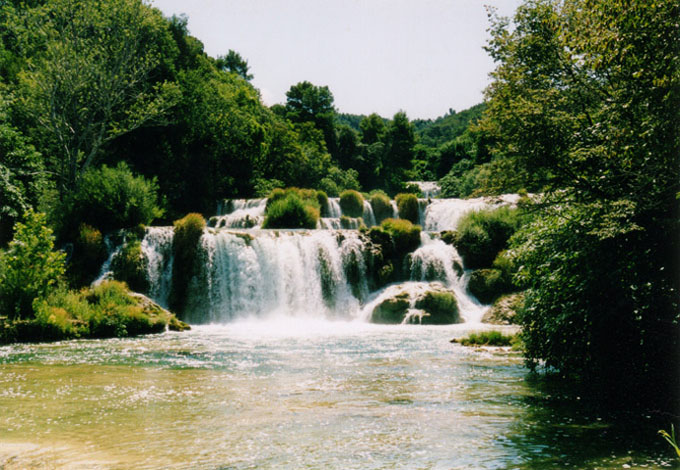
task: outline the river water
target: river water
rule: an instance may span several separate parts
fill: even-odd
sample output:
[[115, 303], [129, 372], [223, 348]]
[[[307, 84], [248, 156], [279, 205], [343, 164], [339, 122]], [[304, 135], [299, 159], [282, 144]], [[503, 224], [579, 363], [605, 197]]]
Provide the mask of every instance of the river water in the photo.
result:
[[339, 322], [290, 316], [195, 327], [191, 332], [163, 334], [131, 339], [73, 341], [49, 344], [0, 347], [0, 468], [7, 470], [31, 468], [68, 469], [425, 469], [667, 468], [672, 466], [670, 448], [655, 435], [658, 428], [643, 418], [629, 421], [617, 419], [574, 398], [566, 400], [531, 380], [518, 354], [504, 349], [472, 349], [448, 341], [464, 334], [471, 326], [372, 325], [360, 322]]

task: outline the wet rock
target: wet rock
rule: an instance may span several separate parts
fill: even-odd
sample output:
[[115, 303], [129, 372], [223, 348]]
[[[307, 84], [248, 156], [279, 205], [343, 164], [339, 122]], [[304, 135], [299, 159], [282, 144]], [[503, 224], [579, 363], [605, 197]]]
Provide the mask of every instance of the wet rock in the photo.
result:
[[393, 324], [407, 323], [416, 324], [449, 324], [461, 322], [456, 296], [454, 292], [446, 288], [440, 283], [434, 282], [432, 283], [406, 283], [402, 285], [391, 287], [393, 293], [389, 293], [373, 307], [370, 319], [372, 323]]

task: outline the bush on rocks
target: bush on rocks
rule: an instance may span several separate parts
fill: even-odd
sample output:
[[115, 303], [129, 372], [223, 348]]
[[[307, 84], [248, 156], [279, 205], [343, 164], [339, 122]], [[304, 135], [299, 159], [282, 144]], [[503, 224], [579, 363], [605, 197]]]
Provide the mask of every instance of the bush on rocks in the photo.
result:
[[149, 286], [149, 280], [147, 275], [148, 267], [148, 260], [144, 255], [141, 248], [141, 242], [137, 240], [126, 243], [117, 255], [113, 259], [111, 263], [111, 268], [114, 274], [114, 278], [125, 283], [134, 291], [144, 293], [148, 292]]
[[350, 217], [363, 217], [363, 210], [364, 198], [358, 191], [352, 190], [346, 190], [341, 193], [339, 202], [343, 215], [346, 215]]
[[387, 219], [382, 222], [381, 227], [382, 229], [390, 234], [394, 243], [394, 247], [398, 255], [403, 255], [411, 252], [418, 248], [420, 244], [420, 239], [421, 227], [417, 225], [413, 225], [410, 221], [403, 219]]
[[370, 196], [370, 202], [377, 224], [379, 224], [385, 219], [393, 217], [393, 210], [391, 202], [388, 196], [384, 192], [380, 191], [373, 191]]
[[419, 205], [417, 195], [410, 193], [403, 193], [397, 195], [395, 199], [398, 208], [399, 218], [407, 220], [414, 224], [419, 223]]
[[468, 291], [476, 297], [481, 302], [485, 304], [489, 304], [493, 302], [502, 295], [512, 291], [514, 287], [504, 279], [502, 271], [495, 269], [480, 269], [473, 272], [468, 283]]

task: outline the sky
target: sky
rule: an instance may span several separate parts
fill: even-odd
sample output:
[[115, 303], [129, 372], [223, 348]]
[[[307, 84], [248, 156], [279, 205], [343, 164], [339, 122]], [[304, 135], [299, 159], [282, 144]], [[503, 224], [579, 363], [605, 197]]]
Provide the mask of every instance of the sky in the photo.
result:
[[190, 33], [202, 41], [208, 54], [214, 57], [235, 49], [248, 62], [253, 84], [259, 90], [266, 105], [286, 102], [285, 94], [292, 85], [305, 80], [319, 86], [328, 86], [334, 96], [336, 109], [340, 112], [365, 115], [375, 112], [385, 117], [391, 117], [400, 110], [405, 111], [410, 119], [427, 119], [445, 115], [451, 109], [460, 111], [481, 102], [494, 64], [483, 48], [489, 36], [486, 5], [495, 6], [501, 15], [510, 16], [521, 0], [152, 0], [151, 4], [168, 16], [186, 13]]

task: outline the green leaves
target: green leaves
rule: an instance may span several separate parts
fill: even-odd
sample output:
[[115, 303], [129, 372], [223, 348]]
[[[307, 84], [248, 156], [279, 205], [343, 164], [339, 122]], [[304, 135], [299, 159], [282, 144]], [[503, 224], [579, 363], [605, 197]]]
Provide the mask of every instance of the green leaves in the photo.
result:
[[65, 253], [53, 251], [53, 241], [52, 230], [46, 227], [46, 215], [29, 210], [24, 216], [25, 222], [16, 224], [14, 238], [5, 252], [0, 253], [0, 313], [5, 314], [12, 318], [24, 318], [32, 315], [32, 306], [34, 299], [41, 299], [46, 297], [60, 282], [64, 273]]

